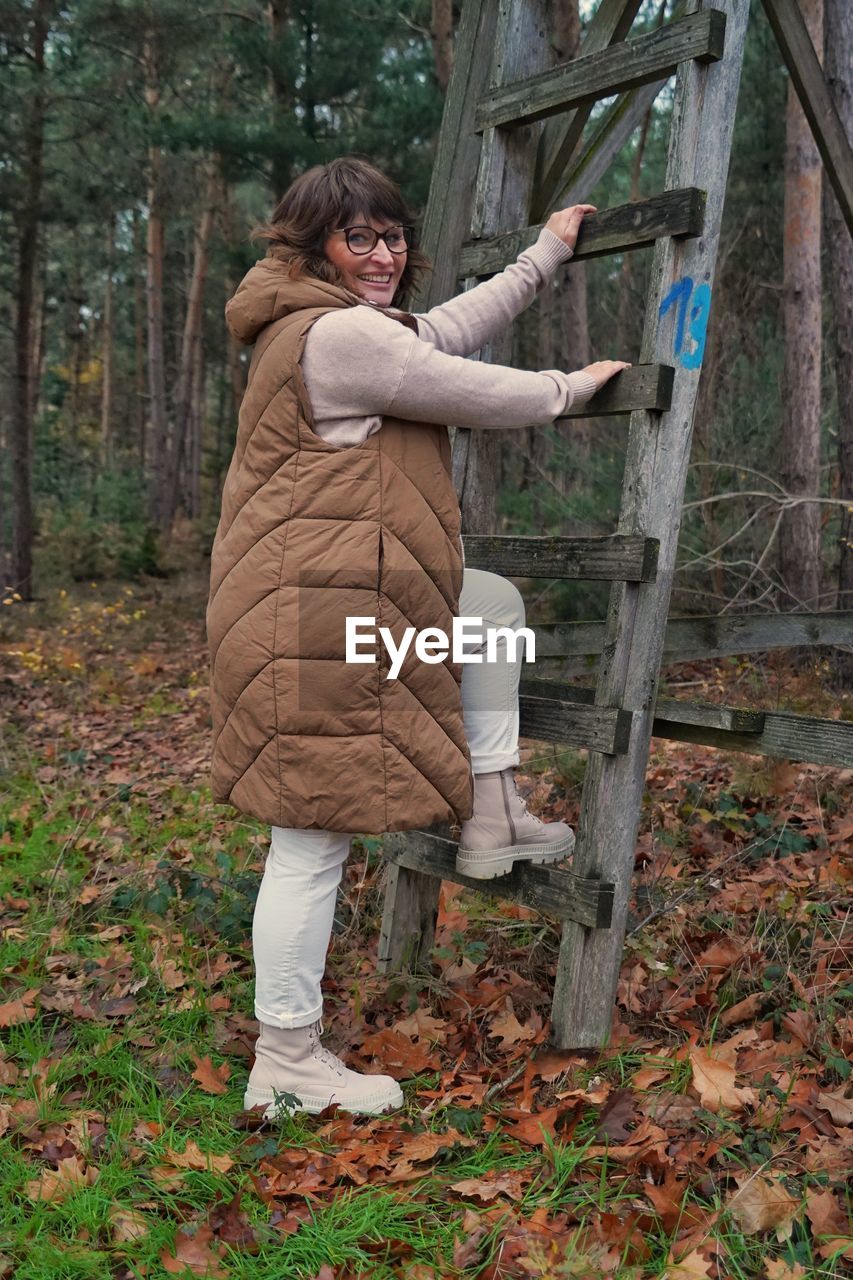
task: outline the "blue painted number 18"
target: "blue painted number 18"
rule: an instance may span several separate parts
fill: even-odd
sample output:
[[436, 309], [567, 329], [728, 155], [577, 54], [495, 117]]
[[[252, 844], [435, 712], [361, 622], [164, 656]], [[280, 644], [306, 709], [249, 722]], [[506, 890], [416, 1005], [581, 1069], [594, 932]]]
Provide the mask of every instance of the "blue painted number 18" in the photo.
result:
[[[699, 368], [703, 360], [710, 306], [711, 291], [709, 285], [703, 282], [695, 286], [692, 278], [686, 275], [674, 284], [662, 302], [659, 309], [660, 320], [675, 303], [678, 307], [673, 347], [674, 353], [683, 367], [691, 369]], [[689, 349], [685, 349], [685, 325], [688, 333]]]

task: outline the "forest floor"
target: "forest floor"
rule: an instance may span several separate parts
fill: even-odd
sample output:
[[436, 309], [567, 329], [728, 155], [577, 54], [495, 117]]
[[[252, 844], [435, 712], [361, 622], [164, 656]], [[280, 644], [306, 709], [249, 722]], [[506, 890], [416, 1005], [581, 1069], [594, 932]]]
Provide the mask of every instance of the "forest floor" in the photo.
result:
[[[327, 970], [327, 1041], [356, 1067], [396, 1074], [407, 1096], [402, 1114], [357, 1120], [339, 1112], [262, 1126], [241, 1107], [255, 1036], [250, 920], [268, 842], [261, 826], [212, 804], [206, 780], [209, 741], [203, 579], [193, 576], [163, 584], [77, 584], [31, 605], [12, 600], [0, 614], [0, 1280], [121, 1280], [168, 1275], [321, 1280], [546, 1277], [791, 1280], [849, 1275], [853, 1260], [849, 1189], [853, 1152], [850, 890], [853, 773], [653, 741], [625, 956], [609, 1049], [591, 1056], [549, 1050], [549, 1012], [559, 928], [534, 912], [445, 885], [430, 976], [388, 980], [374, 972], [383, 880], [380, 836], [354, 840]], [[798, 672], [779, 658], [670, 667], [664, 688], [690, 697], [851, 718], [819, 666]], [[577, 821], [584, 756], [525, 741], [518, 787], [541, 816]]]

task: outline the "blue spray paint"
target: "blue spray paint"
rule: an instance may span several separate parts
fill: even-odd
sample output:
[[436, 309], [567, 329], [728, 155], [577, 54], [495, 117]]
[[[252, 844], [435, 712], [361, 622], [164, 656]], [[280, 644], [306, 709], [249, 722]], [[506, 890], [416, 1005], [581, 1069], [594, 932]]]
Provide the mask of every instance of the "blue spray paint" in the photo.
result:
[[[710, 308], [711, 291], [709, 285], [703, 281], [695, 287], [692, 277], [686, 276], [675, 282], [661, 304], [659, 310], [659, 320], [663, 318], [672, 305], [677, 305], [673, 352], [683, 367], [691, 369], [699, 368], [703, 360]], [[689, 337], [691, 349], [685, 350], [685, 327]]]

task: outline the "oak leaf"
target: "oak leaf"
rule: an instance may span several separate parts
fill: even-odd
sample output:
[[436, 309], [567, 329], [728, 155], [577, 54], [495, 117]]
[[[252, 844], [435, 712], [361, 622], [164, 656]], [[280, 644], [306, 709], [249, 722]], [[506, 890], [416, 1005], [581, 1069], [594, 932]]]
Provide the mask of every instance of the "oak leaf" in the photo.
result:
[[465, 1179], [449, 1185], [450, 1189], [464, 1197], [477, 1199], [487, 1202], [494, 1200], [500, 1195], [504, 1195], [511, 1201], [518, 1201], [523, 1194], [524, 1170], [505, 1170], [480, 1179], [476, 1178]]
[[170, 1165], [182, 1169], [187, 1169], [226, 1172], [233, 1166], [234, 1160], [227, 1155], [215, 1155], [210, 1153], [202, 1152], [193, 1140], [188, 1140], [183, 1152], [176, 1152], [168, 1147], [164, 1153], [164, 1157]]
[[704, 1258], [697, 1248], [676, 1261], [670, 1261], [661, 1280], [704, 1280], [712, 1274], [710, 1261]]
[[182, 1274], [189, 1270], [192, 1274], [204, 1277], [208, 1280], [226, 1280], [230, 1273], [220, 1265], [225, 1246], [216, 1243], [215, 1252], [210, 1249], [215, 1237], [211, 1227], [202, 1224], [193, 1236], [181, 1229], [176, 1233], [174, 1255], [165, 1248], [160, 1255], [160, 1261], [164, 1269], [171, 1274]]
[[128, 1209], [116, 1204], [111, 1210], [109, 1215], [113, 1230], [112, 1237], [114, 1243], [124, 1243], [139, 1239], [148, 1234], [150, 1227], [149, 1221], [144, 1214], [135, 1209]]
[[833, 1092], [822, 1091], [818, 1093], [817, 1105], [828, 1112], [835, 1124], [844, 1126], [853, 1124], [853, 1098], [846, 1098], [841, 1088]]
[[213, 1094], [224, 1094], [229, 1091], [225, 1083], [230, 1075], [230, 1064], [224, 1063], [218, 1067], [214, 1067], [209, 1056], [200, 1059], [194, 1055], [194, 1059], [196, 1063], [196, 1069], [192, 1074], [192, 1078], [198, 1081], [204, 1091]]
[[43, 1200], [51, 1202], [62, 1201], [80, 1188], [94, 1185], [99, 1176], [99, 1170], [91, 1165], [87, 1168], [79, 1156], [72, 1156], [58, 1161], [58, 1167], [54, 1169], [45, 1169], [39, 1177], [26, 1183], [26, 1195], [33, 1201]]
[[807, 1273], [797, 1262], [791, 1265], [782, 1259], [764, 1261], [768, 1280], [806, 1280]]
[[492, 1021], [489, 1034], [500, 1040], [502, 1048], [509, 1048], [521, 1042], [525, 1042], [535, 1038], [537, 1032], [534, 1028], [520, 1024], [513, 1009], [511, 1000], [507, 999], [507, 1009]]
[[792, 1197], [780, 1182], [759, 1176], [751, 1176], [730, 1196], [726, 1206], [746, 1234], [758, 1234], [774, 1229], [780, 1241], [790, 1235], [795, 1215], [800, 1202]]
[[698, 1048], [690, 1050], [690, 1059], [693, 1075], [693, 1086], [699, 1095], [703, 1106], [715, 1113], [723, 1107], [736, 1111], [756, 1102], [756, 1092], [749, 1087], [739, 1088], [735, 1085], [735, 1067], [731, 1063], [713, 1055], [708, 1051]]
[[36, 1017], [38, 1011], [35, 1006], [35, 1001], [39, 993], [37, 989], [27, 990], [22, 996], [0, 1006], [0, 1027], [7, 1027], [30, 1021]]

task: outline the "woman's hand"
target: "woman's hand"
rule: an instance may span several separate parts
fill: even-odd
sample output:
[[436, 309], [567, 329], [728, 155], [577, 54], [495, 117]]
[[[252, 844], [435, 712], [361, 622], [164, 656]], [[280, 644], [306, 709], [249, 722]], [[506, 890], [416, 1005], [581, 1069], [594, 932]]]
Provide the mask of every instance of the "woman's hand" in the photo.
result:
[[580, 204], [567, 207], [552, 214], [545, 224], [546, 228], [574, 250], [581, 223], [585, 214], [597, 212], [597, 207], [590, 204]]
[[623, 369], [632, 367], [629, 362], [608, 360], [591, 363], [581, 371], [593, 377], [598, 391], [612, 377]]

